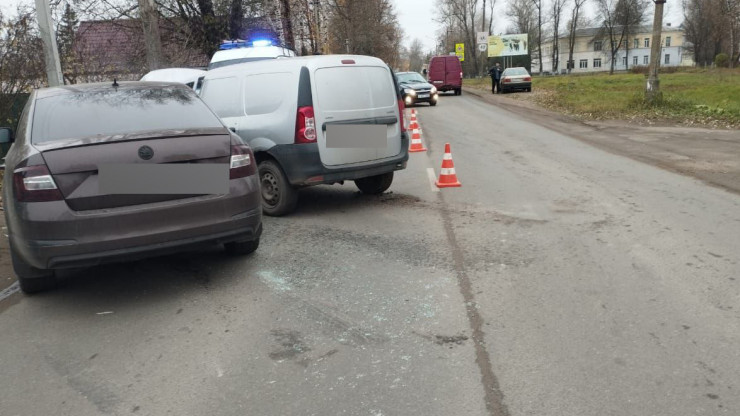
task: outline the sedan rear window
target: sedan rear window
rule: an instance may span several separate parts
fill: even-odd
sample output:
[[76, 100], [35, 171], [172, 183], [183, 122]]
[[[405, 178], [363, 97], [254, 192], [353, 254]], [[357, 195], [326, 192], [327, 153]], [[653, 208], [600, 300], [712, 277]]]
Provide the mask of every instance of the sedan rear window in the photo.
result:
[[64, 139], [121, 134], [157, 130], [211, 128], [224, 127], [221, 122], [193, 91], [181, 86], [149, 88], [111, 87], [107, 86], [99, 89], [83, 89], [73, 93], [41, 98], [36, 101], [33, 119], [32, 143], [40, 143]]
[[505, 71], [505, 75], [512, 76], [525, 75], [529, 75], [525, 68], [510, 68]]

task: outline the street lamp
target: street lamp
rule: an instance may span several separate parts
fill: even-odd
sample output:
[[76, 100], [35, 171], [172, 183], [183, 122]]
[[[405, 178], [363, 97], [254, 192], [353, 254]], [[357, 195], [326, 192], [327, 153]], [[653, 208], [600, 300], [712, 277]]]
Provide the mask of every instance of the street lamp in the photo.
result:
[[655, 11], [653, 27], [651, 57], [649, 73], [646, 88], [646, 100], [651, 103], [652, 103], [659, 99], [661, 95], [659, 87], [659, 81], [658, 72], [660, 64], [661, 45], [662, 25], [664, 4], [666, 3], [666, 0], [653, 0], [655, 4]]

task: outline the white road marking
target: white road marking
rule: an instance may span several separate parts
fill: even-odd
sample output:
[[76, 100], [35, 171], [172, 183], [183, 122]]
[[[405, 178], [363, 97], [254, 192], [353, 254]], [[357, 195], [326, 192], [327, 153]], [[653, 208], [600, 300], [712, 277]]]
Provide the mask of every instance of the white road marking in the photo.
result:
[[435, 173], [433, 168], [427, 168], [427, 172], [432, 192], [440, 192], [439, 188], [435, 186], [436, 180]]
[[1, 291], [0, 292], [0, 301], [1, 301], [19, 291], [20, 290], [19, 285], [17, 281], [12, 284], [12, 285]]

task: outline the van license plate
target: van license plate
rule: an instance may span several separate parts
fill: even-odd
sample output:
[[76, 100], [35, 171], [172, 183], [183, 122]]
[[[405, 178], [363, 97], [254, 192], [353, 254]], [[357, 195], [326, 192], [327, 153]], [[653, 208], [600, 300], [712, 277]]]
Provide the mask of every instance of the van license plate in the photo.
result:
[[428, 94], [420, 94], [419, 93], [418, 98], [429, 98], [430, 95]]
[[387, 148], [387, 125], [383, 124], [328, 124], [326, 127], [326, 148]]

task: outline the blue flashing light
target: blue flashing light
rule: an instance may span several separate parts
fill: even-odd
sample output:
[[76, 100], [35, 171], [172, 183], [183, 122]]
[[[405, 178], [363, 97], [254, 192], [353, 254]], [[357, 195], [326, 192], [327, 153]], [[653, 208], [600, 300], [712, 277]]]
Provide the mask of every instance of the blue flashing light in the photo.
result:
[[251, 44], [255, 47], [265, 47], [273, 45], [271, 40], [261, 39], [259, 40], [254, 40]]

